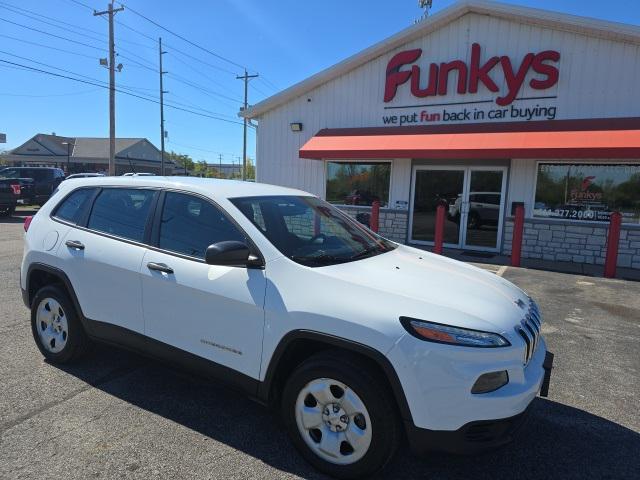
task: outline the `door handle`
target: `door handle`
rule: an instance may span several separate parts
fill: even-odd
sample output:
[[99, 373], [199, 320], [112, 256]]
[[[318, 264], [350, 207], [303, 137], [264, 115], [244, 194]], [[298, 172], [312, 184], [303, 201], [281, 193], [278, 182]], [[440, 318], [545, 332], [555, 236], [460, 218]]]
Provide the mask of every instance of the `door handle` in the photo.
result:
[[85, 248], [84, 244], [82, 242], [74, 240], [67, 240], [65, 243], [66, 246], [73, 249], [80, 250], [84, 250]]
[[173, 274], [174, 270], [170, 267], [163, 263], [150, 262], [146, 264], [149, 270], [157, 271], [169, 274]]

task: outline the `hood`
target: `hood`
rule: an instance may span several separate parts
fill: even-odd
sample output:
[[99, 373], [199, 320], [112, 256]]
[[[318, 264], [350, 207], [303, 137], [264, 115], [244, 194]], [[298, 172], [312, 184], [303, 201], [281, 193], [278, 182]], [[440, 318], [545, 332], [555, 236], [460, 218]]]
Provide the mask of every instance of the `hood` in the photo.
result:
[[395, 317], [404, 316], [456, 326], [500, 333], [512, 331], [524, 316], [530, 300], [522, 290], [506, 280], [492, 273], [471, 265], [410, 247], [401, 245], [393, 251], [357, 261], [315, 269], [340, 282], [347, 282], [376, 291], [376, 298], [380, 299], [379, 308], [386, 310], [390, 307]]

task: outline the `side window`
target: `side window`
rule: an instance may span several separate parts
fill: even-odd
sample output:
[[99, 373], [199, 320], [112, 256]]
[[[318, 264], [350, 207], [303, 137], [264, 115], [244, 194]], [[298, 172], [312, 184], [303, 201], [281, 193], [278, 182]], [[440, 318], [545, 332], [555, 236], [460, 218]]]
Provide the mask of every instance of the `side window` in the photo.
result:
[[144, 240], [144, 232], [154, 193], [154, 190], [134, 189], [108, 188], [102, 191], [95, 200], [89, 219], [88, 228], [113, 235], [140, 242]]
[[53, 215], [56, 218], [75, 224], [79, 222], [87, 205], [96, 189], [84, 188], [75, 191], [65, 198], [57, 207]]
[[208, 246], [214, 243], [231, 240], [246, 241], [245, 237], [229, 219], [217, 208], [205, 199], [191, 195], [173, 192], [167, 192], [162, 213], [159, 236], [159, 247], [166, 250], [203, 259]]

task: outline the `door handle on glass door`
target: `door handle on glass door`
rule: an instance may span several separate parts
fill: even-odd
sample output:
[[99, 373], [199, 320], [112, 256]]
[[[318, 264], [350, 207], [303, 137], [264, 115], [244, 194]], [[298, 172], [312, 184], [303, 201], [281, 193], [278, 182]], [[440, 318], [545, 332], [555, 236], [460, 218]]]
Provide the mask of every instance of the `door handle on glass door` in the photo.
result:
[[172, 268], [163, 263], [150, 262], [146, 264], [149, 270], [157, 271], [169, 274], [173, 274], [174, 272]]
[[82, 242], [74, 240], [67, 240], [65, 243], [66, 246], [73, 249], [80, 250], [84, 250], [85, 248], [84, 244]]

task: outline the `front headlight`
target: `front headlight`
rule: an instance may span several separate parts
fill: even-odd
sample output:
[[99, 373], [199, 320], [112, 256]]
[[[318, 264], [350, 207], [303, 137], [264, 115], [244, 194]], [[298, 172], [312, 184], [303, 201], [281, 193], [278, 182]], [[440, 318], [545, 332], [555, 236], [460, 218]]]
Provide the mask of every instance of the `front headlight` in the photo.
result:
[[432, 322], [405, 317], [400, 317], [400, 321], [409, 334], [417, 338], [432, 342], [449, 344], [463, 346], [488, 348], [511, 346], [510, 342], [500, 335], [495, 333], [450, 326]]

